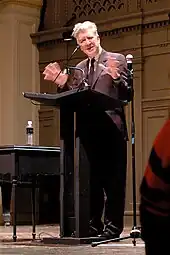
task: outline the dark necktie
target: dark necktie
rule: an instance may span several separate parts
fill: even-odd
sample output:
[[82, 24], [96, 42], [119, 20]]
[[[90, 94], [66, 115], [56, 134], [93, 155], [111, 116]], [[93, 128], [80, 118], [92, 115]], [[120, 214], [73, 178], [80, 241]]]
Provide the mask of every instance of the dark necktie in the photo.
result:
[[89, 59], [89, 63], [88, 67], [90, 64], [90, 68], [87, 76], [87, 82], [89, 86], [92, 86], [93, 80], [94, 68], [94, 64], [95, 60], [93, 57], [90, 61]]

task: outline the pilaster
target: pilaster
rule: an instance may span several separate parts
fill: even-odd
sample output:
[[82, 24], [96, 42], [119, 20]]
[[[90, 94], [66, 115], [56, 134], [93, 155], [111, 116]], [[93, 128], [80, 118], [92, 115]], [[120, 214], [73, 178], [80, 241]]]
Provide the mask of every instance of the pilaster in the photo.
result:
[[0, 39], [1, 43], [0, 52], [1, 59], [0, 64], [0, 138], [0, 144], [25, 144], [25, 127], [28, 119], [32, 119], [35, 127], [35, 143], [39, 144], [39, 130], [38, 111], [38, 107], [34, 105], [29, 101], [23, 97], [22, 92], [27, 91], [40, 91], [39, 72], [38, 64], [39, 56], [36, 46], [32, 44], [30, 34], [36, 32], [39, 24], [39, 17], [41, 4], [41, 0], [2, 0], [0, 3]]

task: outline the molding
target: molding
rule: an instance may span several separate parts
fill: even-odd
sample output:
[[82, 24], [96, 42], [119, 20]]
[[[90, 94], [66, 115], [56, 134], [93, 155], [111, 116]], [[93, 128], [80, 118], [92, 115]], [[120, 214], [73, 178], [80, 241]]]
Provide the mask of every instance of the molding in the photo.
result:
[[168, 109], [170, 108], [170, 97], [161, 97], [159, 98], [153, 98], [143, 99], [142, 102], [142, 112], [157, 110]]
[[[145, 112], [152, 112], [156, 111], [169, 110], [170, 107], [169, 104], [167, 105], [151, 105], [153, 106], [149, 105], [151, 106], [146, 106], [142, 108], [143, 112], [142, 110], [143, 115]], [[159, 117], [159, 114], [158, 115]]]
[[166, 100], [170, 101], [170, 96], [166, 97], [165, 97], [151, 98], [143, 99], [142, 102], [143, 103], [153, 102], [158, 101], [168, 101]]
[[0, 7], [6, 5], [18, 5], [26, 7], [36, 8], [40, 8], [42, 5], [42, 0], [1, 0], [0, 3]]
[[[155, 10], [149, 11], [144, 11], [142, 8], [140, 12], [136, 12], [128, 14], [121, 15], [112, 19], [102, 20], [96, 23], [99, 27], [103, 25], [107, 25], [108, 27], [112, 27], [111, 26], [116, 28], [118, 23], [120, 22], [126, 24], [129, 26], [135, 23], [133, 22], [140, 21], [139, 23], [150, 23], [155, 22], [159, 20], [166, 19], [168, 20], [168, 13], [170, 12], [170, 8], [166, 8], [166, 9]], [[163, 18], [158, 18], [158, 17], [162, 17]]]
[[[141, 18], [137, 20], [133, 22], [134, 24], [132, 25], [121, 27], [116, 28], [112, 29], [111, 22], [109, 26], [107, 26], [101, 27], [101, 23], [96, 23], [99, 28], [99, 33], [101, 37], [119, 37], [123, 36], [128, 33], [132, 33], [137, 32], [142, 34], [147, 31], [145, 30], [157, 29], [165, 27], [170, 27], [170, 21], [168, 20], [162, 20], [146, 23], [142, 23]], [[65, 28], [63, 27], [61, 28], [53, 29], [32, 34], [31, 35], [32, 40], [33, 44], [39, 45], [37, 46], [43, 48], [48, 46], [46, 45], [54, 45], [58, 44], [63, 43], [62, 33], [68, 31], [72, 31], [72, 27]], [[123, 16], [122, 19], [122, 23], [124, 23], [123, 20]], [[112, 21], [114, 23], [115, 21], [116, 20]], [[104, 21], [107, 22], [109, 21]], [[139, 18], [139, 14], [138, 17]]]
[[40, 121], [49, 120], [53, 120], [57, 113], [57, 109], [55, 108], [48, 107], [44, 108], [41, 108], [41, 104], [39, 105], [40, 107], [39, 111], [38, 109], [39, 119]]

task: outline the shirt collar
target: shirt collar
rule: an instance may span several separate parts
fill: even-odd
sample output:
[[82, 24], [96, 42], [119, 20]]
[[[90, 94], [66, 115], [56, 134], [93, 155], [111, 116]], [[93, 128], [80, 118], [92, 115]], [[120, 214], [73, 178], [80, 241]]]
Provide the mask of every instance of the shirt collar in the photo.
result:
[[99, 52], [98, 53], [94, 58], [96, 62], [98, 61], [103, 49], [101, 48], [103, 47], [99, 46]]

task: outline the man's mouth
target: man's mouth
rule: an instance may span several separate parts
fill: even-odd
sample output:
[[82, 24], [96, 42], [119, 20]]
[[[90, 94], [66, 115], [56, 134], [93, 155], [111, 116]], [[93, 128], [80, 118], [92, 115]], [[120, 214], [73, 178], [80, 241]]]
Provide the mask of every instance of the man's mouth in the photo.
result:
[[92, 47], [87, 48], [88, 51], [92, 51], [94, 49], [93, 45]]

